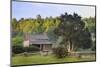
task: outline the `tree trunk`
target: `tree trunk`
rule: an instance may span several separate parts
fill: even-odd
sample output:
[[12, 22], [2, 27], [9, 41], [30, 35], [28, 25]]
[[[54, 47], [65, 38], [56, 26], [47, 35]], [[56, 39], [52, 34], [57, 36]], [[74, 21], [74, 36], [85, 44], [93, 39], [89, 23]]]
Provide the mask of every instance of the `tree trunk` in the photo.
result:
[[71, 51], [74, 51], [74, 45], [72, 43]]
[[75, 50], [75, 47], [71, 40], [68, 41], [68, 47], [67, 45], [68, 52], [71, 52]]
[[68, 42], [68, 52], [71, 52], [71, 47], [72, 43], [70, 39]]

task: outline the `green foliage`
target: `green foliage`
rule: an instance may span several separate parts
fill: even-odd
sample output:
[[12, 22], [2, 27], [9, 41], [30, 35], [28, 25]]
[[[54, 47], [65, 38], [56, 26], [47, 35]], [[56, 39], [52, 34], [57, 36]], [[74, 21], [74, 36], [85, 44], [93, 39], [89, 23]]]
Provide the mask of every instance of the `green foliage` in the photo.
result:
[[33, 46], [28, 46], [30, 47], [24, 47], [24, 51], [27, 52], [33, 52], [41, 50], [37, 47]]
[[22, 45], [23, 43], [23, 37], [18, 35], [16, 35], [16, 36], [12, 38], [12, 44], [13, 46], [18, 45]]
[[12, 46], [12, 53], [15, 54], [23, 53], [24, 51], [24, 50], [23, 46], [19, 45], [15, 45], [17, 46]]
[[86, 26], [89, 30], [90, 32], [95, 33], [96, 29], [96, 24], [95, 17], [90, 17], [88, 18], [84, 18], [83, 21], [85, 22]]
[[66, 48], [62, 46], [58, 46], [58, 47], [53, 48], [53, 52], [57, 58], [63, 58], [67, 56], [68, 54], [67, 49]]
[[52, 30], [58, 26], [60, 22], [60, 19], [58, 17], [54, 18], [50, 17], [42, 19], [44, 18], [41, 18], [40, 14], [39, 16], [38, 14], [36, 19], [30, 19], [32, 18], [26, 19], [21, 18], [18, 22], [14, 17], [12, 20], [13, 32], [21, 32], [25, 33], [26, 32], [31, 33], [35, 32], [36, 33], [40, 33], [47, 32], [52, 29]]
[[12, 22], [12, 28], [13, 32], [17, 31], [17, 26], [18, 26], [17, 22], [18, 22], [15, 17], [14, 19], [13, 17]]
[[96, 18], [94, 17], [90, 17], [88, 18], [84, 18], [83, 20], [85, 23], [86, 28], [87, 27], [91, 34], [92, 42], [93, 40], [93, 45], [91, 49], [93, 50], [97, 49], [95, 48], [96, 42], [95, 44], [96, 38]]
[[39, 48], [34, 46], [24, 47], [21, 45], [14, 45], [13, 47], [12, 45], [12, 50], [13, 54], [17, 54], [27, 52], [35, 52], [41, 50]]
[[75, 42], [79, 47], [84, 49], [91, 48], [93, 44], [92, 42], [91, 35], [87, 27], [84, 31], [80, 31], [82, 32], [77, 36], [79, 37], [75, 37], [78, 39], [74, 39], [74, 41], [78, 41], [79, 42]]
[[80, 47], [85, 48], [90, 48], [92, 46], [91, 35], [87, 28], [85, 28], [85, 23], [84, 23], [79, 15], [75, 13], [73, 15], [65, 13], [66, 14], [62, 14], [60, 17], [61, 23], [59, 25], [54, 31], [56, 35], [64, 37], [63, 38], [63, 39], [61, 43], [66, 44], [64, 45], [69, 46], [67, 47], [69, 51], [77, 50], [75, 49]]

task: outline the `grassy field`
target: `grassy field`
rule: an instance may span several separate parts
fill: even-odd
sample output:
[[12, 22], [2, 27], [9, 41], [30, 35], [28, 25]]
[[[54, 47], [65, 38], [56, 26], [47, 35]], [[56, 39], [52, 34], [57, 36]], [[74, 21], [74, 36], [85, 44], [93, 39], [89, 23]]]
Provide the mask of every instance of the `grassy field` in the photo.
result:
[[85, 59], [79, 58], [81, 59], [73, 57], [68, 57], [60, 59], [57, 58], [51, 55], [46, 56], [36, 55], [31, 55], [26, 57], [24, 56], [16, 56], [12, 57], [12, 65], [21, 65], [34, 64], [42, 64], [55, 63], [59, 63], [68, 62], [72, 62], [85, 61], [90, 61], [95, 60], [95, 58], [89, 59]]

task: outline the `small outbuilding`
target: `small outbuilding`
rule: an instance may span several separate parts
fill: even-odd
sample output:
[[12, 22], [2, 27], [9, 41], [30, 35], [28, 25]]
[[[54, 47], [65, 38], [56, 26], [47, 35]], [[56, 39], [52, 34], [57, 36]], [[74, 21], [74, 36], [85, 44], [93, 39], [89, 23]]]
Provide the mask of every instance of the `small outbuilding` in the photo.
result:
[[24, 33], [24, 40], [23, 44], [24, 42], [24, 47], [29, 47], [31, 45], [35, 46], [39, 48], [41, 52], [50, 52], [52, 49], [52, 44], [49, 39], [49, 38], [46, 33], [40, 34], [30, 34], [26, 33], [25, 35]]

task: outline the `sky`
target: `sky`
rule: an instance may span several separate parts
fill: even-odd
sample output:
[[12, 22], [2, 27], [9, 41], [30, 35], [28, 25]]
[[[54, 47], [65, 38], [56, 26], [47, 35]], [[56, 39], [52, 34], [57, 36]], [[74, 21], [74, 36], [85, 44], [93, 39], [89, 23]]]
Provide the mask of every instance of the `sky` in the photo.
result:
[[53, 16], [52, 17], [60, 16], [60, 15], [65, 13], [66, 11], [68, 14], [79, 13], [77, 14], [84, 18], [85, 17], [91, 17], [89, 16], [94, 17], [95, 15], [95, 7], [91, 6], [85, 6], [73, 5], [69, 5], [55, 4], [40, 3], [26, 2], [19, 2], [13, 1], [12, 4], [12, 18], [16, 18], [18, 20], [21, 18], [36, 18], [36, 16], [40, 14], [42, 18]]

